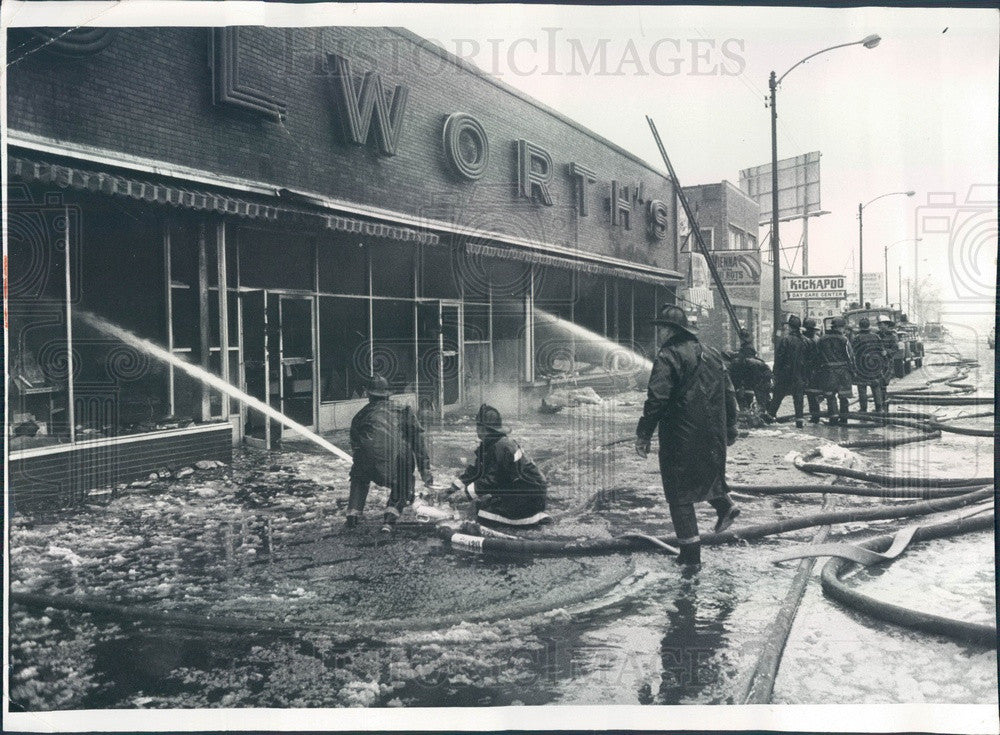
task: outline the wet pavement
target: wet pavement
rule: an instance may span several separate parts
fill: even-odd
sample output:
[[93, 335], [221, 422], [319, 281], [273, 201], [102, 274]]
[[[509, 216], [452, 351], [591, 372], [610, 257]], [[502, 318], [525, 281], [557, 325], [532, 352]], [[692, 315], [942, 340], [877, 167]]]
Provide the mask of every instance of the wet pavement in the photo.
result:
[[[739, 700], [768, 628], [795, 574], [795, 563], [772, 564], [770, 557], [813, 538], [813, 528], [743, 544], [706, 548], [700, 574], [683, 576], [668, 556], [652, 552], [569, 558], [491, 559], [451, 550], [430, 526], [409, 517], [391, 539], [377, 533], [386, 492], [374, 487], [361, 529], [343, 530], [348, 465], [289, 441], [283, 452], [240, 451], [232, 464], [137, 488], [71, 512], [17, 516], [11, 520], [11, 584], [14, 591], [87, 596], [160, 612], [218, 615], [259, 622], [260, 631], [195, 631], [81, 613], [11, 607], [11, 709], [43, 710], [106, 707], [261, 707], [727, 703]], [[776, 703], [891, 702], [996, 702], [996, 653], [906, 631], [854, 614], [822, 596], [818, 580], [819, 562], [809, 585], [782, 660], [773, 698]], [[628, 442], [607, 445], [632, 434], [644, 395], [631, 392], [548, 416], [529, 412], [509, 421], [514, 436], [547, 474], [555, 525], [525, 535], [589, 540], [632, 532], [666, 535], [672, 531], [653, 456], [640, 461]], [[851, 578], [879, 598], [983, 623], [995, 617], [993, 538], [982, 533], [913, 545], [896, 563]], [[808, 425], [802, 432], [783, 425], [752, 430], [730, 450], [729, 479], [740, 484], [831, 483], [833, 478], [805, 475], [791, 464], [791, 455], [824, 443], [913, 433], [909, 428], [849, 429]], [[945, 434], [942, 440], [843, 454], [844, 461], [895, 474], [970, 476], [992, 474], [993, 439]], [[476, 437], [466, 422], [430, 426], [434, 475], [444, 485], [471, 456]], [[755, 524], [819, 511], [823, 495], [741, 497], [741, 524]], [[860, 538], [902, 526], [892, 522], [838, 525], [833, 532]], [[993, 353], [984, 350], [969, 380], [993, 392]], [[914, 386], [952, 369], [927, 367], [892, 387]], [[878, 499], [831, 495], [832, 508], [866, 506]], [[708, 507], [698, 509], [701, 529], [710, 529], [715, 516]], [[912, 407], [951, 416], [971, 409]], [[964, 425], [990, 427], [992, 418], [967, 419]]]

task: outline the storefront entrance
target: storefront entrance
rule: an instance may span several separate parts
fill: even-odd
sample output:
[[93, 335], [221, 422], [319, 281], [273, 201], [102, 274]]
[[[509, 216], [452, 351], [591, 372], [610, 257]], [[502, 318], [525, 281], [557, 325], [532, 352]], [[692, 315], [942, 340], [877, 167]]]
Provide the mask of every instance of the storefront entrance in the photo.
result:
[[462, 400], [461, 302], [456, 301], [422, 301], [417, 304], [417, 360], [419, 368], [419, 397], [422, 408], [432, 410], [442, 417], [446, 409], [458, 406]]
[[[282, 294], [261, 290], [241, 292], [241, 324], [243, 343], [242, 383], [249, 394], [275, 408], [291, 419], [308, 428], [314, 428], [315, 384], [315, 356], [313, 301], [312, 297]], [[282, 427], [275, 421], [268, 421], [257, 411], [247, 408], [244, 424], [246, 435], [263, 441], [268, 447], [281, 438]]]

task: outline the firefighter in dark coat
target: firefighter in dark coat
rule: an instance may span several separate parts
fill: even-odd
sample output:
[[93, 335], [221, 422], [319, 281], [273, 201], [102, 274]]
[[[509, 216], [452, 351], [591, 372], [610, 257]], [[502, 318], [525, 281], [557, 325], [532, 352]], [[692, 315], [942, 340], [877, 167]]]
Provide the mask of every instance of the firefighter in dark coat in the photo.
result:
[[662, 345], [657, 353], [649, 379], [647, 400], [637, 426], [636, 451], [642, 457], [647, 456], [653, 431], [659, 429], [659, 466], [665, 494], [680, 547], [679, 564], [700, 565], [700, 541], [694, 503], [708, 501], [717, 512], [716, 533], [730, 526], [740, 511], [729, 497], [725, 476], [727, 447], [736, 441], [737, 407], [734, 390], [721, 356], [717, 351], [700, 343], [683, 310], [675, 306], [666, 306], [654, 323], [661, 328]]
[[810, 416], [810, 422], [815, 424], [819, 423], [821, 415], [820, 397], [824, 394], [818, 379], [820, 374], [818, 362], [817, 343], [819, 338], [817, 324], [815, 318], [807, 317], [803, 322], [802, 330], [803, 336], [808, 342], [806, 362], [807, 379], [806, 384], [806, 395]]
[[390, 392], [386, 378], [377, 375], [371, 379], [367, 390], [369, 403], [354, 416], [350, 430], [350, 442], [354, 460], [350, 472], [350, 490], [347, 515], [347, 527], [355, 527], [363, 512], [371, 481], [391, 490], [384, 516], [383, 532], [391, 532], [404, 507], [413, 502], [415, 486], [414, 469], [418, 469], [425, 484], [430, 485], [433, 480], [429, 467], [429, 459], [422, 427], [409, 406], [392, 403], [389, 399]]
[[770, 403], [770, 397], [772, 381], [772, 372], [769, 366], [757, 356], [755, 348], [749, 343], [745, 342], [741, 346], [739, 352], [732, 357], [728, 368], [735, 391], [738, 404], [741, 410], [746, 410], [750, 408], [750, 401], [747, 394], [752, 393], [759, 409], [768, 419], [767, 410]]
[[895, 376], [895, 362], [899, 350], [898, 345], [899, 340], [897, 335], [894, 330], [894, 324], [888, 316], [882, 315], [878, 318], [878, 335], [881, 340], [886, 352], [886, 364], [882, 384], [884, 389]]
[[451, 493], [463, 491], [475, 505], [477, 521], [493, 524], [522, 527], [531, 526], [552, 521], [545, 511], [546, 505], [547, 482], [536, 466], [520, 447], [503, 429], [501, 416], [497, 408], [482, 403], [477, 416], [477, 433], [481, 441], [475, 452], [475, 461], [452, 482]]
[[868, 403], [868, 389], [870, 385], [875, 411], [880, 413], [884, 411], [883, 381], [886, 369], [887, 355], [885, 347], [880, 336], [871, 331], [869, 319], [864, 317], [859, 320], [858, 331], [850, 341], [854, 355], [854, 377], [859, 396], [859, 413], [867, 413]]
[[819, 381], [827, 400], [828, 414], [831, 424], [839, 423], [845, 426], [848, 422], [848, 413], [849, 399], [852, 394], [853, 355], [850, 343], [843, 332], [847, 322], [841, 317], [837, 317], [832, 320], [831, 329], [819, 339], [816, 345], [820, 376]]
[[809, 342], [800, 334], [801, 320], [797, 315], [790, 315], [787, 323], [788, 333], [780, 338], [775, 348], [774, 372], [774, 392], [768, 411], [772, 421], [785, 397], [792, 395], [796, 426], [801, 429], [804, 425], [804, 395], [808, 378], [807, 363], [810, 347]]

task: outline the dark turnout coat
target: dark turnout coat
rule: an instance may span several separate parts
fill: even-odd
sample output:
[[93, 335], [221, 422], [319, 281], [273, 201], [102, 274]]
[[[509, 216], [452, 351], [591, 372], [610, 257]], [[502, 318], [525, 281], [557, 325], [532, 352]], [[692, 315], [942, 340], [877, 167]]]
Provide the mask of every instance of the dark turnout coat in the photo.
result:
[[816, 345], [818, 368], [818, 375], [817, 382], [821, 390], [826, 394], [838, 393], [844, 395], [851, 395], [853, 382], [853, 356], [851, 346], [846, 336], [833, 332], [828, 332], [819, 339]]
[[775, 390], [795, 393], [804, 391], [807, 386], [809, 377], [809, 364], [811, 357], [812, 343], [797, 330], [781, 338], [776, 345], [773, 374], [774, 378]]
[[735, 393], [721, 356], [716, 350], [700, 344], [695, 337], [677, 334], [662, 345], [655, 359], [649, 380], [647, 400], [637, 427], [637, 437], [649, 440], [654, 430], [658, 429], [660, 470], [667, 502], [674, 504], [688, 504], [720, 497], [727, 492], [725, 474], [728, 432], [735, 430], [737, 414]]
[[415, 483], [413, 475], [415, 466], [423, 474], [429, 469], [429, 461], [423, 429], [413, 412], [408, 406], [394, 403], [387, 399], [371, 401], [354, 416], [350, 430], [350, 440], [353, 456], [353, 462], [350, 474], [353, 479], [364, 479], [389, 488], [411, 490]]
[[889, 361], [883, 341], [879, 335], [868, 330], [861, 330], [854, 335], [851, 341], [854, 358], [854, 373], [855, 383], [859, 385], [879, 384], [882, 380]]
[[[481, 517], [483, 511], [517, 521], [531, 518], [545, 510], [547, 483], [543, 475], [514, 440], [502, 433], [494, 432], [487, 436], [476, 449], [474, 463], [465, 469], [458, 480], [471, 498], [475, 499]], [[483, 499], [485, 495], [491, 496], [488, 500]]]

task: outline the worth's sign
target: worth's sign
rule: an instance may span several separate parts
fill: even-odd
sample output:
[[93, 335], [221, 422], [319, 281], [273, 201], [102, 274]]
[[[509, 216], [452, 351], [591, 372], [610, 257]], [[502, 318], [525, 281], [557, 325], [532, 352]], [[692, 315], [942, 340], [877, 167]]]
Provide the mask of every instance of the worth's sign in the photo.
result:
[[[514, 196], [527, 199], [540, 206], [553, 206], [553, 190], [559, 178], [570, 185], [578, 217], [590, 217], [595, 209], [614, 227], [630, 230], [642, 218], [647, 237], [653, 241], [666, 239], [670, 233], [670, 209], [667, 203], [648, 195], [642, 181], [600, 180], [599, 173], [585, 162], [575, 161], [557, 163], [544, 147], [524, 139], [506, 141], [517, 174]], [[405, 125], [410, 97], [409, 87], [385, 79], [376, 71], [357, 72], [347, 57], [334, 53], [326, 53], [324, 68], [333, 104], [340, 119], [344, 144], [370, 146], [379, 156], [392, 157], [399, 152], [405, 139]], [[210, 56], [213, 75], [213, 97], [216, 105], [239, 108], [279, 122], [288, 115], [288, 106], [280, 93], [248, 86], [236, 71], [253, 61], [240, 53], [238, 29], [228, 27], [213, 30]], [[491, 166], [491, 154], [494, 144], [480, 120], [464, 112], [453, 112], [444, 119], [440, 138], [443, 154], [457, 180], [473, 181], [480, 180]]]
[[827, 275], [823, 276], [782, 276], [782, 289], [784, 296], [784, 300], [840, 299], [846, 298], [846, 277], [842, 275]]

